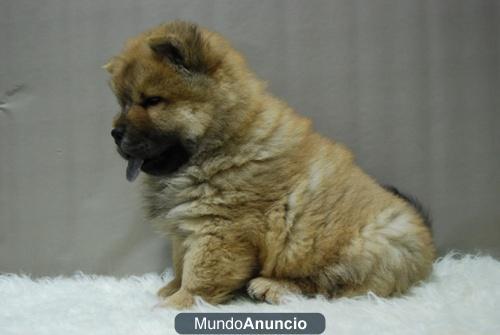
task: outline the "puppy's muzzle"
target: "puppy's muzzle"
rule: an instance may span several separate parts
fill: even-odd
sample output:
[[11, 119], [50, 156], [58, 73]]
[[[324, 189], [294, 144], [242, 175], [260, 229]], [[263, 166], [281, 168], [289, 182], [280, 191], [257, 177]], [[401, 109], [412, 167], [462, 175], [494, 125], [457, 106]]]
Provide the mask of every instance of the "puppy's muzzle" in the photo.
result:
[[174, 134], [158, 136], [154, 134], [144, 134], [129, 126], [118, 125], [111, 130], [111, 134], [117, 146], [117, 151], [127, 162], [126, 176], [129, 181], [135, 180], [141, 170], [148, 174], [157, 176], [166, 175], [175, 171], [188, 161], [190, 156], [189, 152], [181, 143], [179, 138]]

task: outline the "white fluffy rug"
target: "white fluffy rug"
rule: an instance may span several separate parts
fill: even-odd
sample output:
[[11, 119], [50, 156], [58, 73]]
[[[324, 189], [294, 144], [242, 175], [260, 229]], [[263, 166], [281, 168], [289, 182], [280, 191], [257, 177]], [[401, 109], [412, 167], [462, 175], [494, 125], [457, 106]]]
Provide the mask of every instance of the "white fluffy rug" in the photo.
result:
[[[278, 306], [254, 303], [246, 299], [241, 299], [228, 305], [213, 307], [200, 302], [194, 310], [210, 312], [322, 312], [326, 318], [326, 335], [353, 334], [500, 334], [500, 263], [491, 257], [457, 256], [449, 255], [435, 263], [433, 276], [426, 283], [414, 288], [407, 296], [401, 298], [383, 299], [370, 295], [354, 299], [341, 299], [333, 301], [290, 297], [287, 304]], [[107, 277], [77, 274], [69, 278], [62, 277], [33, 279], [27, 276], [0, 275], [0, 335], [75, 334], [128, 334], [175, 334], [174, 318], [178, 311], [155, 307], [159, 300], [155, 293], [169, 277], [168, 273], [162, 278], [154, 274], [122, 279]]]

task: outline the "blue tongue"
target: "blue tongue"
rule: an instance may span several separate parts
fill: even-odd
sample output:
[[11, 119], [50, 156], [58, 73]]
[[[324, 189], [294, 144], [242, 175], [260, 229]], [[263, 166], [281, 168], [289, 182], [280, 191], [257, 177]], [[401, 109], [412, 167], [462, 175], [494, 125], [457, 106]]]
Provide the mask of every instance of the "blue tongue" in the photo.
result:
[[129, 158], [128, 163], [126, 171], [126, 177], [129, 182], [133, 182], [137, 177], [139, 175], [140, 169], [141, 168], [144, 161], [143, 159], [135, 158]]

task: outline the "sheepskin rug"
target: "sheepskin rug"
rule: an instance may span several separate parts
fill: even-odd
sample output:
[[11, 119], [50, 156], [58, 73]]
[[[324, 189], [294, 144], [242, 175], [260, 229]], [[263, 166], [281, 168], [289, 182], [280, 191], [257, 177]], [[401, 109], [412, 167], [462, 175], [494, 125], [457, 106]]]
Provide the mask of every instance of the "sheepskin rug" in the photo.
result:
[[[321, 312], [326, 318], [326, 335], [353, 334], [500, 334], [500, 262], [488, 256], [461, 256], [450, 254], [435, 263], [433, 274], [427, 282], [415, 287], [405, 297], [384, 299], [369, 294], [355, 299], [341, 299], [329, 301], [321, 298], [310, 299], [294, 296], [288, 297], [285, 304], [278, 306], [253, 302], [243, 297], [223, 306], [211, 306], [200, 300], [193, 311], [214, 312]], [[59, 277], [34, 279], [24, 275], [5, 274], [0, 276], [0, 335], [74, 334], [128, 334], [175, 334], [174, 319], [178, 311], [157, 307], [159, 301], [155, 293], [172, 275], [168, 272], [161, 276], [154, 274], [119, 279], [78, 273], [69, 278]]]

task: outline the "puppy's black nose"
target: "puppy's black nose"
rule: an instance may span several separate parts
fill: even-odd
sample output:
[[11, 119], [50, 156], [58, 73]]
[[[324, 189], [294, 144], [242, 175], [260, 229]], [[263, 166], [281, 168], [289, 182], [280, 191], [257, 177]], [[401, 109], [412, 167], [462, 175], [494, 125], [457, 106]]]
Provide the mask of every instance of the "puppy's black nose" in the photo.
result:
[[120, 144], [124, 136], [125, 132], [125, 127], [121, 126], [115, 127], [117, 128], [112, 129], [111, 134], [114, 139], [116, 143], [116, 144]]

